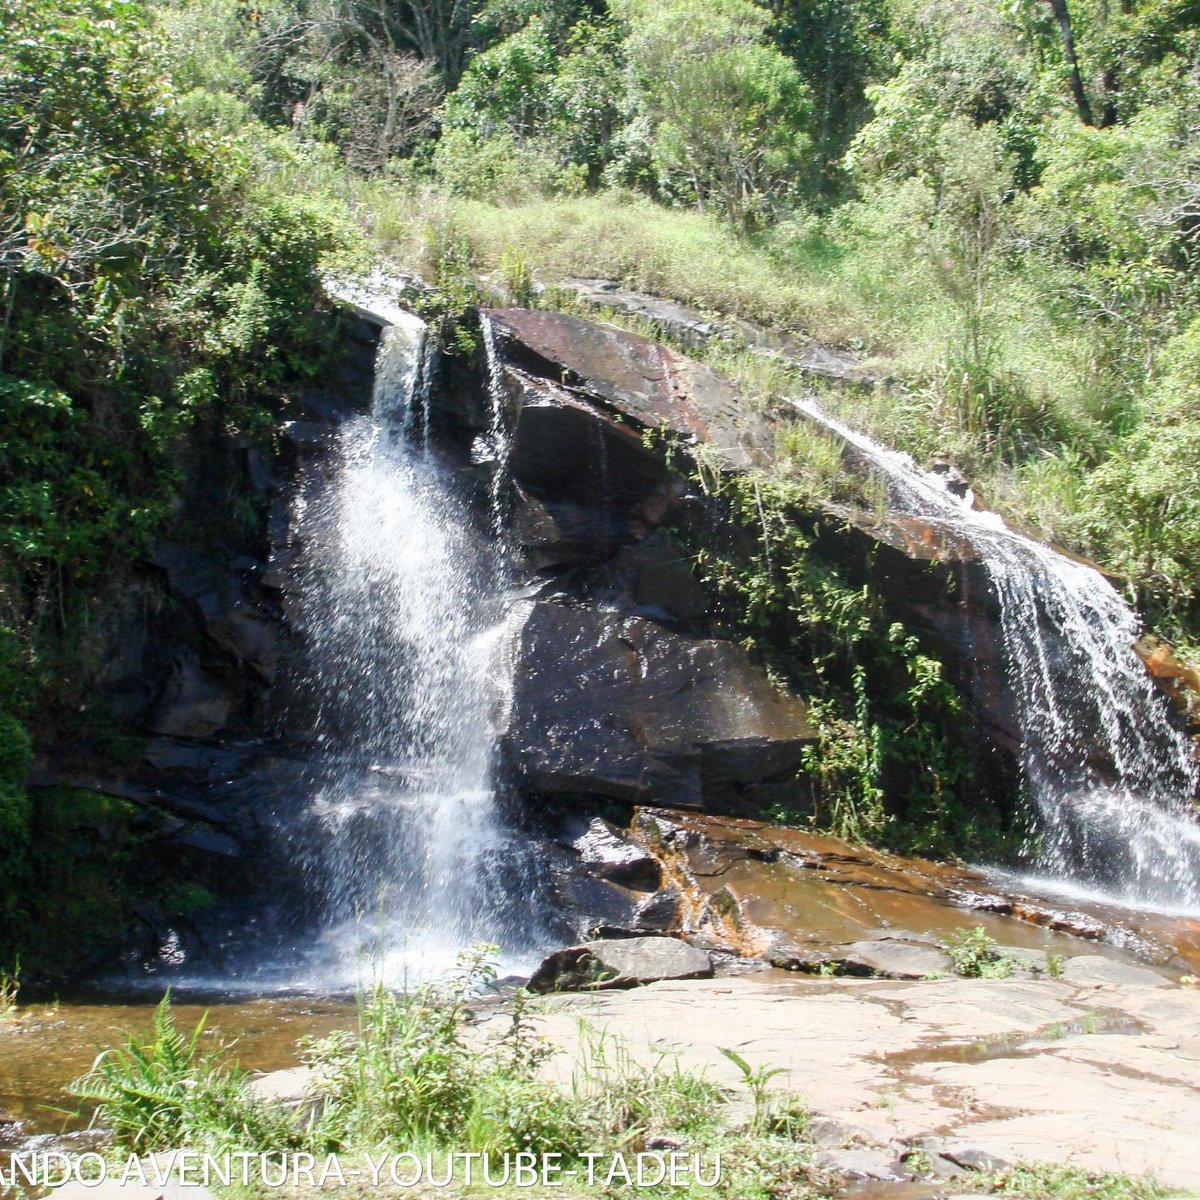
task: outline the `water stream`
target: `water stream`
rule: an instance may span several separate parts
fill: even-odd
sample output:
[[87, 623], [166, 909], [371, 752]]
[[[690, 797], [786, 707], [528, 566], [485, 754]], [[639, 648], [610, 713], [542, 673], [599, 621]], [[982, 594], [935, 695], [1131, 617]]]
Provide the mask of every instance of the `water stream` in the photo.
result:
[[906, 455], [886, 449], [830, 417], [810, 400], [794, 399], [795, 407], [859, 452], [886, 483], [891, 515], [918, 517], [966, 541], [985, 570], [999, 602], [1001, 653], [1006, 687], [1020, 734], [1020, 763], [1024, 787], [1037, 824], [1036, 868], [1054, 880], [1067, 880], [1084, 893], [1177, 911], [1200, 912], [1200, 831], [1191, 802], [1197, 788], [1197, 769], [1187, 736], [1172, 719], [1167, 699], [1159, 692], [1133, 648], [1140, 631], [1137, 617], [1101, 573], [1009, 528], [998, 515], [974, 509], [972, 495], [955, 496], [938, 475], [919, 470]]
[[304, 550], [299, 621], [309, 663], [306, 690], [316, 697], [316, 757], [312, 803], [291, 834], [294, 851], [322, 905], [322, 932], [307, 953], [302, 977], [308, 986], [344, 986], [362, 975], [364, 958], [374, 973], [390, 981], [425, 978], [452, 965], [457, 952], [481, 939], [517, 952], [534, 937], [525, 854], [500, 816], [493, 761], [497, 715], [506, 698], [511, 670], [505, 653], [512, 620], [503, 565], [494, 544], [476, 529], [466, 498], [430, 446], [427, 416], [419, 408], [428, 392], [430, 359], [422, 321], [398, 312], [381, 337], [372, 412], [348, 421], [340, 431], [334, 474], [317, 503], [299, 519]]

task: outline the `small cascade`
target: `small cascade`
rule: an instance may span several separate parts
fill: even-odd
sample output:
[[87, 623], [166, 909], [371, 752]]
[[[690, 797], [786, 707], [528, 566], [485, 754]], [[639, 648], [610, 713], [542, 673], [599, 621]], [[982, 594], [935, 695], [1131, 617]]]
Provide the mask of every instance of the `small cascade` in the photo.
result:
[[794, 399], [793, 406], [859, 452], [887, 484], [889, 511], [939, 524], [969, 543], [989, 578], [1000, 604], [1000, 636], [1005, 678], [1020, 735], [1021, 774], [1040, 834], [1036, 865], [1054, 879], [1070, 879], [1126, 903], [1200, 912], [1200, 831], [1191, 802], [1197, 788], [1197, 769], [1186, 734], [1175, 725], [1166, 698], [1158, 691], [1133, 648], [1139, 633], [1137, 618], [1101, 573], [1009, 528], [997, 514], [975, 510], [972, 496], [954, 496], [937, 475], [919, 470], [907, 456], [884, 448], [831, 418], [810, 400]]
[[480, 327], [485, 351], [490, 419], [488, 434], [476, 448], [475, 461], [491, 463], [491, 480], [490, 489], [492, 529], [498, 545], [502, 545], [505, 525], [505, 501], [511, 440], [506, 411], [504, 377], [491, 320], [486, 314], [480, 313]]
[[321, 897], [323, 931], [309, 955], [304, 982], [326, 986], [353, 985], [365, 954], [385, 979], [424, 978], [452, 964], [455, 954], [478, 939], [518, 951], [530, 934], [530, 885], [520, 844], [500, 819], [493, 769], [495, 729], [509, 690], [504, 577], [496, 551], [475, 533], [467, 504], [429, 447], [423, 403], [428, 398], [430, 361], [423, 322], [405, 314], [384, 331], [379, 351], [372, 412], [347, 422], [341, 430], [336, 471], [320, 500], [300, 515], [307, 562], [302, 576], [301, 624], [310, 663], [307, 689], [317, 700], [318, 755], [311, 804], [291, 837], [313, 895]]

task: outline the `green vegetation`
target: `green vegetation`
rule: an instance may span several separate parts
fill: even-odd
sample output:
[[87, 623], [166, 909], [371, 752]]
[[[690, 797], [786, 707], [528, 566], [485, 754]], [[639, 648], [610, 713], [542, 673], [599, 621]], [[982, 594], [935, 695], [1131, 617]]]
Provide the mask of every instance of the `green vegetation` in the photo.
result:
[[20, 989], [20, 982], [21, 968], [19, 958], [11, 969], [0, 968], [0, 1019], [9, 1015], [15, 1010]]
[[[29, 746], [77, 735], [107, 758], [124, 736], [94, 699], [95, 622], [122, 592], [137, 556], [163, 531], [255, 541], [266, 519], [230, 446], [271, 450], [293, 391], [320, 370], [335, 333], [319, 284], [323, 269], [390, 255], [430, 278], [438, 312], [457, 313], [479, 296], [560, 299], [565, 276], [605, 276], [721, 314], [750, 317], [856, 350], [884, 386], [823, 388], [824, 405], [921, 460], [953, 459], [990, 504], [1120, 573], [1152, 623], [1186, 652], [1200, 645], [1200, 500], [1194, 482], [1200, 435], [1199, 189], [1200, 35], [1195, 0], [1005, 0], [805, 0], [467, 0], [381, 4], [368, 0], [15, 0], [0, 49], [0, 877], [0, 963], [27, 912], [32, 806], [22, 786]], [[814, 559], [811, 513], [823, 502], [856, 503], [830, 445], [798, 427], [782, 430], [781, 469], [717, 497], [740, 522], [763, 533], [758, 552], [695, 546], [722, 595], [728, 628], [753, 641], [782, 677], [814, 694], [819, 743], [805, 769], [814, 800], [782, 809], [851, 835], [924, 851], [1001, 848], [1011, 836], [1000, 817], [980, 815], [956, 697], [939, 664], [884, 618], [859, 581]], [[708, 351], [764, 403], [813, 383], [731, 345]], [[474, 349], [470, 327], [458, 325], [459, 351]]]
[[1158, 1200], [1178, 1193], [1149, 1181], [1114, 1173], [1093, 1171], [1078, 1167], [1039, 1164], [1019, 1166], [985, 1177], [981, 1182], [990, 1194], [1018, 1198], [1022, 1200]]
[[89, 1074], [72, 1085], [72, 1093], [94, 1108], [119, 1145], [136, 1154], [185, 1146], [219, 1152], [253, 1147], [278, 1152], [299, 1144], [300, 1136], [286, 1114], [254, 1097], [247, 1084], [248, 1076], [229, 1057], [225, 1048], [203, 1053], [201, 1046], [205, 1023], [203, 1019], [189, 1035], [178, 1030], [171, 1012], [169, 992], [155, 1011], [153, 1029], [148, 1038], [130, 1037], [123, 1048], [106, 1050], [98, 1057]]
[[977, 781], [958, 691], [944, 676], [943, 666], [887, 615], [883, 598], [843, 566], [823, 558], [818, 546], [821, 522], [810, 478], [758, 473], [719, 478], [702, 471], [700, 479], [715, 503], [708, 528], [679, 530], [701, 577], [717, 599], [717, 618], [763, 657], [780, 680], [811, 699], [810, 716], [818, 737], [805, 751], [803, 776], [796, 800], [776, 806], [769, 815], [785, 823], [814, 825], [852, 840], [883, 843], [912, 852], [1004, 852], [1013, 836], [1000, 810], [968, 801]]
[[716, 1187], [642, 1188], [614, 1180], [611, 1194], [635, 1193], [730, 1196], [745, 1200], [782, 1194], [806, 1196], [817, 1174], [801, 1139], [807, 1118], [794, 1099], [776, 1096], [767, 1085], [774, 1071], [753, 1068], [733, 1054], [751, 1093], [754, 1113], [747, 1124], [734, 1115], [724, 1089], [663, 1053], [648, 1062], [633, 1057], [618, 1041], [581, 1028], [579, 1052], [569, 1084], [554, 1084], [539, 1070], [553, 1052], [537, 1033], [523, 992], [507, 1004], [502, 1032], [486, 1037], [472, 1027], [480, 987], [495, 977], [484, 947], [463, 956], [454, 977], [404, 994], [373, 986], [360, 999], [357, 1029], [302, 1045], [302, 1053], [315, 1072], [311, 1100], [297, 1115], [255, 1096], [227, 1048], [203, 1050], [204, 1022], [188, 1036], [176, 1029], [167, 995], [157, 1009], [152, 1033], [101, 1055], [92, 1070], [71, 1089], [114, 1134], [118, 1150], [141, 1152], [189, 1147], [215, 1153], [241, 1150], [277, 1153], [296, 1148], [352, 1155], [381, 1149], [440, 1153], [474, 1151], [497, 1156], [525, 1151], [561, 1154], [563, 1168], [587, 1170], [584, 1155], [637, 1154], [662, 1139], [693, 1154], [722, 1155], [723, 1179]]
[[[99, 747], [113, 730], [90, 689], [96, 647], [87, 630], [107, 598], [119, 595], [135, 558], [170, 521], [185, 521], [184, 501], [197, 484], [196, 461], [221, 459], [220, 444], [247, 437], [269, 447], [287, 389], [319, 368], [329, 333], [318, 282], [322, 257], [347, 244], [349, 223], [325, 203], [262, 187], [263, 159], [271, 152], [268, 133], [255, 125], [219, 127], [183, 96], [168, 74], [170, 54], [145, 5], [119, 0], [18, 0], [8, 14], [0, 49], [0, 440], [0, 962], [18, 938], [28, 889], [31, 806], [20, 786], [30, 754], [26, 727], [44, 742], [91, 727]], [[224, 490], [236, 513], [236, 478]]]
[[951, 959], [956, 973], [961, 976], [971, 978], [1003, 979], [1010, 976], [1016, 964], [1015, 960], [1001, 953], [995, 940], [988, 934], [983, 926], [977, 926], [972, 929], [959, 928], [940, 943]]

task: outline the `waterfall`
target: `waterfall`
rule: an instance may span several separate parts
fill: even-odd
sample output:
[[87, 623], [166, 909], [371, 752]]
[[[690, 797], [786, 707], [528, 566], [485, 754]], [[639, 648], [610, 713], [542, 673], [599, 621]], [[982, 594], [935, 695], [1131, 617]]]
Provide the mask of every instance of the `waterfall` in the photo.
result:
[[970, 543], [1000, 602], [999, 628], [1005, 680], [1020, 735], [1020, 767], [1038, 832], [1037, 866], [1053, 878], [1072, 880], [1122, 902], [1194, 911], [1200, 910], [1200, 832], [1191, 803], [1198, 781], [1190, 744], [1134, 650], [1140, 627], [1135, 615], [1101, 573], [1009, 528], [998, 515], [974, 509], [972, 496], [954, 496], [937, 475], [920, 471], [906, 455], [887, 450], [828, 416], [811, 400], [793, 399], [793, 406], [861, 453], [887, 483], [889, 511], [941, 525]]
[[480, 313], [480, 329], [485, 351], [490, 422], [486, 437], [477, 440], [473, 457], [476, 462], [491, 462], [491, 480], [490, 491], [492, 530], [498, 546], [503, 548], [504, 542], [506, 489], [511, 442], [506, 413], [504, 379], [491, 320], [486, 314]]
[[504, 572], [495, 548], [475, 531], [468, 505], [430, 447], [427, 414], [415, 411], [428, 396], [430, 360], [422, 321], [401, 312], [382, 334], [371, 413], [348, 421], [341, 429], [332, 475], [319, 500], [300, 515], [305, 554], [298, 621], [307, 649], [307, 689], [315, 699], [317, 756], [312, 800], [292, 840], [307, 872], [310, 891], [321, 898], [323, 931], [310, 956], [306, 982], [328, 986], [353, 985], [358, 958], [368, 953], [385, 979], [422, 978], [443, 969], [474, 939], [518, 948], [530, 932], [531, 917], [516, 918], [515, 894], [528, 915], [530, 890], [519, 844], [500, 819], [493, 769], [495, 726], [511, 672], [502, 653], [508, 639]]

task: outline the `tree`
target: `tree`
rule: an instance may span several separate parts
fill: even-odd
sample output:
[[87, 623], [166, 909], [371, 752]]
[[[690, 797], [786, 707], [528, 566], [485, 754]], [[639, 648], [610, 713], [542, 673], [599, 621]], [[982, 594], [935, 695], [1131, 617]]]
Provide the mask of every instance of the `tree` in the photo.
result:
[[643, 0], [616, 0], [612, 8], [630, 29], [626, 44], [635, 104], [647, 120], [654, 162], [662, 190], [670, 197], [694, 203], [701, 211], [712, 207], [739, 225], [754, 224], [792, 195], [804, 173], [809, 138], [805, 130], [811, 111], [809, 92], [794, 64], [766, 41], [769, 13], [746, 0], [672, 0], [664, 5]]

